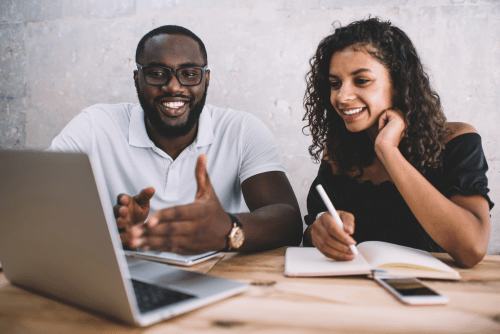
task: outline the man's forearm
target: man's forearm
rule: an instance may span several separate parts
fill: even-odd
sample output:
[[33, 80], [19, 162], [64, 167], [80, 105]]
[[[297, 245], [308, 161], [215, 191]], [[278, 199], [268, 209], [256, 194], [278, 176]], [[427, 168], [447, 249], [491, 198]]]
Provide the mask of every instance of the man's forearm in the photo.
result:
[[249, 252], [265, 250], [285, 246], [298, 246], [302, 239], [302, 221], [299, 209], [287, 204], [273, 204], [255, 210], [249, 213], [241, 213], [236, 215], [242, 224], [245, 231], [245, 241], [239, 250], [243, 252]]

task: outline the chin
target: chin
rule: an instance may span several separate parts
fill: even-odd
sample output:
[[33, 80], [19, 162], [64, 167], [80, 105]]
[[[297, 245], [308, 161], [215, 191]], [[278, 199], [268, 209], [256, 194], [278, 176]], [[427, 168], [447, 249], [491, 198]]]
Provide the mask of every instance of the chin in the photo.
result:
[[158, 110], [158, 114], [164, 126], [168, 128], [171, 127], [180, 127], [185, 125], [188, 121], [189, 116], [192, 111], [188, 106], [189, 109], [187, 110], [182, 114], [175, 117], [167, 116], [163, 114], [161, 110]]
[[346, 124], [346, 127], [349, 132], [355, 132], [353, 133], [359, 132], [363, 132], [361, 131], [367, 130], [367, 127], [360, 126], [351, 124], [351, 125]]

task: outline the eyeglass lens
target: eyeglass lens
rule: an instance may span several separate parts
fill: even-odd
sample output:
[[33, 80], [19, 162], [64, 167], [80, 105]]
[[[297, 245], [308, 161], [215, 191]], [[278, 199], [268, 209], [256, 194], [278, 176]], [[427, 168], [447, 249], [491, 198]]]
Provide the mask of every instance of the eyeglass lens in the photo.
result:
[[[167, 68], [157, 67], [143, 67], [145, 78], [147, 83], [151, 85], [164, 85], [168, 82], [173, 71]], [[202, 76], [202, 69], [196, 68], [181, 68], [176, 70], [177, 78], [182, 85], [197, 85], [201, 82]]]

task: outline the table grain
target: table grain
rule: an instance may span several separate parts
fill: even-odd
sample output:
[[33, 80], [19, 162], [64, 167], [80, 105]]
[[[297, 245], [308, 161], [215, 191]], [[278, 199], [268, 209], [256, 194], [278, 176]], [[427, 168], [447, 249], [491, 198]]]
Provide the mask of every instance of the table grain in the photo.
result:
[[189, 270], [226, 278], [239, 280], [250, 283], [249, 289], [243, 293], [145, 328], [132, 327], [54, 299], [21, 289], [9, 283], [0, 271], [0, 333], [216, 333], [453, 333], [500, 333], [500, 255], [488, 255], [477, 265], [471, 269], [457, 268], [448, 254], [432, 254], [459, 271], [462, 277], [461, 281], [446, 281], [426, 280], [426, 284], [450, 298], [449, 304], [442, 306], [408, 306], [401, 303], [372, 280], [362, 276], [310, 278], [291, 278], [283, 276], [285, 247], [269, 251], [249, 254], [227, 253], [193, 266]]

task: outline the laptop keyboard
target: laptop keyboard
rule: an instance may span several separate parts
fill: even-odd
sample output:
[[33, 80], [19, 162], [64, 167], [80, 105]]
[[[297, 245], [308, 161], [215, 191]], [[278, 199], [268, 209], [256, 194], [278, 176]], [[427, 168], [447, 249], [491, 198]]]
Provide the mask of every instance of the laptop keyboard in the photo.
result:
[[188, 299], [195, 298], [195, 296], [172, 290], [162, 287], [142, 282], [132, 279], [133, 286], [135, 293], [139, 309], [142, 314], [169, 305]]

